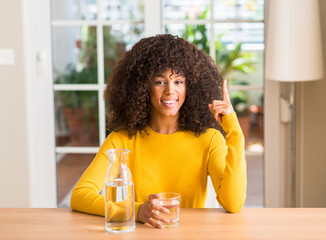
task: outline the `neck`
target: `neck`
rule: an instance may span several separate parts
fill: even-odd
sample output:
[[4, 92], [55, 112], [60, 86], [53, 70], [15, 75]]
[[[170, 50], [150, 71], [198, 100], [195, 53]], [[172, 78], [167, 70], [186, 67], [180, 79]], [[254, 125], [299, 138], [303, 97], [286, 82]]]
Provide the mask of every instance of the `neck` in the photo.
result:
[[153, 130], [158, 133], [163, 134], [170, 134], [175, 133], [178, 129], [178, 118], [174, 117], [170, 117], [160, 118], [151, 117], [151, 119], [149, 125], [151, 128]]

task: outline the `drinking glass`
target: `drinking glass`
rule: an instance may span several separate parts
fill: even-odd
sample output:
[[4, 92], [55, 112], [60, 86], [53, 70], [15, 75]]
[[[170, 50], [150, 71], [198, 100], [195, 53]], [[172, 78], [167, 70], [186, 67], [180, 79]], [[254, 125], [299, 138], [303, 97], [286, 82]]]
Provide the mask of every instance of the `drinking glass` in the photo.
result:
[[164, 193], [159, 193], [159, 198], [154, 200], [154, 203], [159, 205], [169, 210], [169, 214], [164, 213], [157, 211], [157, 214], [164, 218], [168, 219], [170, 223], [166, 223], [159, 221], [157, 222], [162, 225], [163, 228], [167, 228], [174, 227], [178, 226], [179, 222], [180, 202], [181, 195], [179, 193], [169, 192], [162, 192]]

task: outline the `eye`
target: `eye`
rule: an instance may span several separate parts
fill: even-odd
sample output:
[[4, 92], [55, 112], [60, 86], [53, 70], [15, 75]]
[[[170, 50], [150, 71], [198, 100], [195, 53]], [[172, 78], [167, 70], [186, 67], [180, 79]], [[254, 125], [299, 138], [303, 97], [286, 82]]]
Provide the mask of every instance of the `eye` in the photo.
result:
[[154, 84], [157, 85], [162, 85], [166, 83], [162, 80], [155, 80]]
[[184, 79], [177, 79], [176, 81], [175, 79], [175, 84], [179, 85], [184, 83]]

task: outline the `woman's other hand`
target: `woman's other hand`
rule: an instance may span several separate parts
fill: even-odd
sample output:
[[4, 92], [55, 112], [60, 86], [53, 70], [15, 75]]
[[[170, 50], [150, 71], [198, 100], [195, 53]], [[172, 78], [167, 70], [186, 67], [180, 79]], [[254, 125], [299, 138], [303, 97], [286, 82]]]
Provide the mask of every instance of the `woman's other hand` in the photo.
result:
[[221, 123], [221, 115], [223, 116], [231, 113], [234, 112], [233, 106], [232, 106], [229, 95], [227, 87], [227, 82], [225, 79], [223, 82], [223, 100], [213, 100], [212, 104], [208, 104], [209, 108], [215, 119]]
[[138, 210], [138, 220], [144, 223], [147, 223], [157, 228], [162, 228], [162, 225], [157, 222], [158, 221], [164, 222], [165, 223], [169, 223], [169, 220], [160, 216], [156, 213], [158, 211], [166, 214], [170, 213], [168, 209], [154, 203], [155, 199], [159, 199], [159, 195], [155, 194], [150, 194], [148, 198], [149, 200], [141, 205], [140, 206]]

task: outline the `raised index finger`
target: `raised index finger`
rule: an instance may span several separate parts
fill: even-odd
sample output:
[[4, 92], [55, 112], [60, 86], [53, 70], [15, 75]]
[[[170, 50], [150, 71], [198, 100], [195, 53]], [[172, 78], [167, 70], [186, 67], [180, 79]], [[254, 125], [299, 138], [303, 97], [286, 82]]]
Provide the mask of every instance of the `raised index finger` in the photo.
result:
[[223, 101], [229, 100], [228, 99], [228, 93], [227, 84], [227, 80], [223, 80]]

